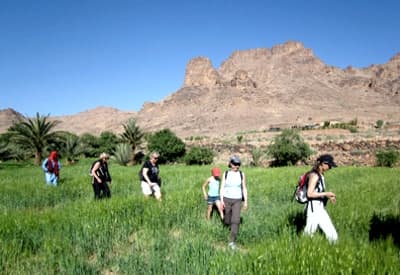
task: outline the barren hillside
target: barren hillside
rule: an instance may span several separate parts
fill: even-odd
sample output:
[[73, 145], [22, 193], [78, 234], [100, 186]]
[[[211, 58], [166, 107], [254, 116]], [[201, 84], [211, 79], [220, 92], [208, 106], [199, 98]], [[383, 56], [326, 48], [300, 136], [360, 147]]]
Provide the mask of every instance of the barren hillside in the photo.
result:
[[[357, 118], [360, 124], [371, 127], [378, 119], [395, 123], [400, 120], [400, 53], [393, 57], [388, 63], [359, 69], [349, 67], [344, 70], [325, 64], [300, 42], [288, 42], [271, 48], [253, 49], [234, 52], [219, 68], [214, 68], [211, 61], [206, 57], [196, 57], [189, 61], [186, 69], [185, 78], [182, 88], [159, 102], [153, 103], [145, 103], [139, 112], [124, 112], [113, 108], [101, 107], [79, 113], [75, 115], [50, 118], [61, 121], [57, 128], [81, 134], [87, 132], [98, 134], [103, 131], [120, 132], [124, 123], [131, 117], [135, 117], [139, 125], [147, 131], [153, 131], [168, 127], [181, 137], [234, 135], [239, 132], [267, 130], [271, 128], [311, 125], [333, 120], [348, 121]], [[9, 110], [2, 110], [0, 114], [0, 131], [4, 132], [11, 124], [15, 115]]]

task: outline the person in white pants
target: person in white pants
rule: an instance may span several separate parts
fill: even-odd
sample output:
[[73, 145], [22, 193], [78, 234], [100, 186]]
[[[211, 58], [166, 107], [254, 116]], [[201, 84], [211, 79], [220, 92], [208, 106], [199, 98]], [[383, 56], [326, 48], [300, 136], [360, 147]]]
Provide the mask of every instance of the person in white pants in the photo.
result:
[[338, 240], [338, 234], [325, 208], [325, 206], [328, 200], [335, 204], [336, 202], [336, 195], [332, 192], [325, 191], [325, 184], [324, 173], [330, 169], [337, 166], [332, 156], [328, 154], [320, 156], [317, 160], [312, 172], [309, 174], [307, 192], [308, 202], [306, 205], [306, 211], [307, 217], [306, 221], [305, 234], [312, 236], [317, 230], [318, 226], [324, 233], [329, 242], [333, 243]]

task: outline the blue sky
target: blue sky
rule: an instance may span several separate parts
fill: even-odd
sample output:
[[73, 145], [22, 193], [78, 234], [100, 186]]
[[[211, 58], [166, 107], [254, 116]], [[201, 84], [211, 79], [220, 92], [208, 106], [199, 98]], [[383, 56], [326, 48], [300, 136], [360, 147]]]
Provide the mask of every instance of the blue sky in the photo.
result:
[[326, 64], [344, 68], [350, 65], [354, 67], [366, 67], [372, 64], [383, 64], [400, 51], [400, 1], [394, 0], [280, 0], [204, 0], [200, 1], [134, 0], [0, 0], [0, 109], [12, 108], [24, 115], [33, 116], [38, 112], [43, 115], [71, 115], [100, 106], [107, 106], [126, 111], [139, 111], [144, 102], [158, 102], [182, 87], [187, 63], [194, 57], [202, 56], [209, 57], [216, 69], [235, 51], [256, 48], [268, 48], [293, 40], [301, 42]]

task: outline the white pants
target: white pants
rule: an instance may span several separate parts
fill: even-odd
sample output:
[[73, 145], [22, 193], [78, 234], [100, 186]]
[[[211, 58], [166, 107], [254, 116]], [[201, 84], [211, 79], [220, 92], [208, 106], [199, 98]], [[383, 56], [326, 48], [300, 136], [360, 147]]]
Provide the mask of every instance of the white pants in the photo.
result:
[[161, 192], [160, 188], [158, 184], [156, 184], [150, 187], [150, 185], [145, 181], [141, 181], [141, 185], [142, 191], [144, 195], [149, 196], [153, 194], [158, 199], [162, 198], [161, 197]]
[[322, 201], [315, 200], [311, 201], [307, 204], [307, 217], [305, 231], [304, 229], [305, 234], [312, 236], [317, 230], [319, 226], [326, 236], [329, 242], [333, 243], [337, 241], [338, 235], [334, 226], [328, 214]]

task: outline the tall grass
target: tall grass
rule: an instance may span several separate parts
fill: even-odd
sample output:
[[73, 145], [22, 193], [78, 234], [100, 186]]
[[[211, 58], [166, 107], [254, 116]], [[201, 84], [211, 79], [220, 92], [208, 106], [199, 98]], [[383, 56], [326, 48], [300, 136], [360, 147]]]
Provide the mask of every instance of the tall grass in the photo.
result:
[[[400, 231], [399, 225], [400, 193], [400, 169], [341, 167], [328, 172], [326, 176], [328, 188], [337, 194], [338, 201], [336, 205], [328, 205], [328, 210], [339, 234], [339, 242], [335, 245], [330, 245], [321, 233], [312, 238], [301, 235], [302, 206], [292, 201], [291, 197], [297, 177], [308, 168], [298, 167], [265, 169], [242, 167], [246, 174], [249, 193], [249, 210], [242, 212], [242, 223], [237, 241], [240, 250], [234, 252], [227, 249], [229, 231], [219, 222], [218, 213], [214, 213], [210, 222], [205, 219], [207, 204], [202, 198], [201, 185], [210, 174], [211, 166], [161, 166], [163, 201], [159, 202], [154, 199], [146, 199], [142, 196], [137, 175], [139, 167], [124, 167], [111, 162], [110, 171], [113, 178], [111, 200], [94, 201], [88, 170], [92, 161], [87, 159], [74, 166], [64, 166], [61, 172], [61, 184], [56, 188], [45, 185], [43, 172], [38, 167], [1, 164], [0, 171], [0, 273], [5, 274], [215, 274], [396, 274], [400, 271], [399, 246], [396, 231]], [[395, 217], [391, 224], [393, 234], [371, 238], [371, 220], [374, 215], [382, 217], [380, 226], [385, 226], [384, 216]]]

